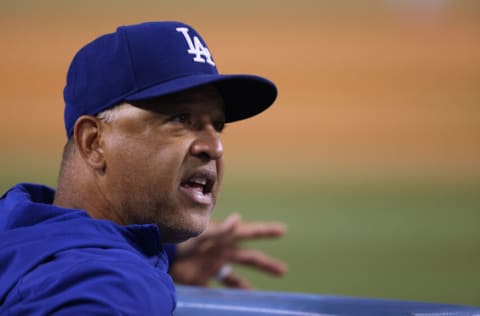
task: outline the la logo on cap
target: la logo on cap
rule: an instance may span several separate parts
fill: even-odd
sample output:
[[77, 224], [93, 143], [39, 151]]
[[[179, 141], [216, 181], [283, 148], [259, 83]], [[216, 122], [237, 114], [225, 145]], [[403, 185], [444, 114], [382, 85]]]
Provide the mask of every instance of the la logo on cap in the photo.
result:
[[193, 36], [193, 41], [189, 34], [189, 29], [186, 27], [178, 27], [175, 31], [182, 33], [187, 43], [189, 49], [187, 51], [188, 54], [194, 55], [193, 62], [205, 63], [206, 62], [211, 65], [216, 66], [212, 59], [211, 53], [209, 52], [208, 48], [203, 45], [200, 40], [197, 36]]

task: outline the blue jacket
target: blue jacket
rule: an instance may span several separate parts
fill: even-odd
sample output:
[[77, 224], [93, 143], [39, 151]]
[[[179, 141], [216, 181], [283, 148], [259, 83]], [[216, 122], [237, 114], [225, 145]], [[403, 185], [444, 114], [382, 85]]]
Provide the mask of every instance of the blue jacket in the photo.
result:
[[8, 191], [0, 200], [0, 315], [171, 315], [175, 307], [176, 299], [174, 285], [168, 273], [168, 258], [160, 239], [160, 233], [156, 225], [139, 225], [121, 226], [109, 221], [92, 219], [85, 211], [61, 208], [52, 205], [54, 194], [53, 190], [44, 186], [29, 184], [19, 184]]

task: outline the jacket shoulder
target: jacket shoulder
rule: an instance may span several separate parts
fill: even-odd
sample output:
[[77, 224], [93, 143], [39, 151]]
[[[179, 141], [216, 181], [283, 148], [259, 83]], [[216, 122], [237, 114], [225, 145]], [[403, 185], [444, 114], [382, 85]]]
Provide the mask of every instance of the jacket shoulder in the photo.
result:
[[137, 315], [147, 315], [151, 314], [170, 315], [175, 307], [175, 292], [173, 282], [163, 267], [155, 267], [146, 258], [132, 254], [120, 249], [87, 249], [73, 249], [63, 252], [39, 266], [23, 277], [17, 285], [9, 304], [3, 304], [10, 306], [9, 312], [13, 314], [81, 314], [110, 315], [114, 314]]

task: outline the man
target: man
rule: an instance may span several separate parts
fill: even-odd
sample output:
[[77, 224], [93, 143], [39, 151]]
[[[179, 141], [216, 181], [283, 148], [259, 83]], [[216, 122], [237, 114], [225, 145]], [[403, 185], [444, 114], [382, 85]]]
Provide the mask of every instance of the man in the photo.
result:
[[[65, 127], [68, 140], [65, 148], [56, 192], [47, 187], [33, 184], [18, 184], [0, 199], [0, 315], [113, 315], [171, 315], [176, 305], [174, 286], [169, 272], [178, 283], [207, 285], [210, 279], [219, 272], [225, 285], [248, 289], [249, 284], [224, 264], [228, 262], [243, 263], [277, 275], [286, 271], [282, 263], [257, 251], [237, 248], [237, 242], [243, 239], [280, 236], [284, 233], [284, 227], [276, 224], [242, 223], [238, 215], [233, 215], [222, 223], [213, 223], [204, 234], [217, 198], [223, 172], [223, 149], [220, 136], [225, 124], [258, 114], [274, 102], [277, 92], [273, 83], [260, 77], [249, 75], [219, 75], [212, 56], [204, 41], [192, 27], [178, 22], [152, 22], [120, 27], [113, 33], [101, 36], [81, 49], [71, 62], [64, 91], [65, 107]], [[189, 240], [176, 248], [172, 244]]]

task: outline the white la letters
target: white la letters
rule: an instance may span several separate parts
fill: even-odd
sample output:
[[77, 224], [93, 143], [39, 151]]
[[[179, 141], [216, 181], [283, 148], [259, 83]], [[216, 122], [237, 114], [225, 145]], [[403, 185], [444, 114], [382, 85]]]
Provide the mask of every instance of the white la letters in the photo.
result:
[[186, 27], [176, 27], [177, 32], [182, 33], [187, 43], [189, 49], [186, 51], [190, 54], [195, 56], [193, 59], [195, 62], [204, 63], [206, 62], [213, 66], [216, 66], [212, 59], [212, 57], [207, 47], [205, 47], [197, 36], [193, 36], [193, 41], [189, 34], [189, 29]]

